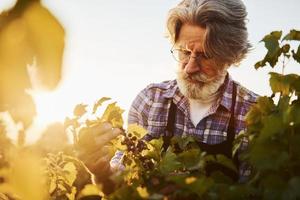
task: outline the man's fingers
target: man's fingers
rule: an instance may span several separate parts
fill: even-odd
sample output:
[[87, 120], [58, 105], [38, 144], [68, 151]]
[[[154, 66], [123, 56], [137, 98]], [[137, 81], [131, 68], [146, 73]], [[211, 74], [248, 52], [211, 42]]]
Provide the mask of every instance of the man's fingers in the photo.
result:
[[95, 159], [94, 160], [107, 155], [110, 153], [110, 149], [112, 149], [107, 145], [106, 145], [102, 147], [99, 146], [97, 149], [92, 150], [94, 151], [87, 151], [86, 154], [90, 155], [88, 156], [93, 156]]
[[95, 149], [96, 148], [90, 149], [86, 149], [85, 151], [81, 151], [78, 153], [78, 157], [85, 163], [89, 162], [93, 162], [103, 156], [108, 155], [109, 151], [109, 147], [108, 146], [100, 147], [99, 145], [99, 147]]
[[89, 157], [93, 155], [97, 152], [100, 158], [103, 154], [103, 151], [109, 152], [103, 149], [107, 149], [107, 147], [103, 147], [107, 145], [108, 145], [110, 141], [118, 136], [124, 132], [121, 129], [117, 128], [113, 128], [111, 124], [107, 122], [103, 123], [101, 123], [87, 129], [82, 129], [81, 132], [79, 140], [79, 145], [78, 145], [80, 157], [82, 155], [86, 155]]
[[106, 122], [98, 124], [96, 126], [92, 127], [92, 130], [91, 130], [95, 136], [101, 135], [112, 130], [113, 128], [113, 127], [110, 123]]
[[110, 159], [111, 158], [107, 155], [108, 156], [104, 156], [100, 158], [99, 159], [94, 161], [93, 164], [92, 164], [88, 167], [93, 173], [100, 174], [109, 170], [110, 168], [110, 163], [109, 165]]
[[103, 134], [96, 137], [95, 140], [96, 144], [100, 146], [106, 145], [108, 143], [113, 139], [120, 135], [122, 132], [122, 130], [118, 128], [114, 128], [109, 131]]

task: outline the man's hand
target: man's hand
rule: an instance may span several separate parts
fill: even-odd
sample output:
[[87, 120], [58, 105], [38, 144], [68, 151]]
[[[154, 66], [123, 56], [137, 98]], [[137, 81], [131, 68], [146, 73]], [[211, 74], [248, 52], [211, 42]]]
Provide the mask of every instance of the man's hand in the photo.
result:
[[93, 126], [87, 127], [82, 128], [79, 133], [78, 140], [78, 156], [95, 176], [97, 182], [105, 183], [106, 184], [109, 178], [112, 173], [110, 169], [110, 161], [112, 156], [113, 156], [109, 150], [109, 142], [124, 132], [118, 128], [113, 128], [111, 124], [107, 122], [99, 124]]

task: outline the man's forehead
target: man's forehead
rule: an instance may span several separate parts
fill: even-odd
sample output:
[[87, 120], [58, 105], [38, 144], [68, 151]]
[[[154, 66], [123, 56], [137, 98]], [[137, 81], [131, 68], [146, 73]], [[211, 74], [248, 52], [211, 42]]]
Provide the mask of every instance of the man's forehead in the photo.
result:
[[185, 48], [188, 47], [190, 48], [195, 46], [198, 48], [202, 48], [205, 39], [205, 35], [206, 29], [195, 25], [191, 25], [187, 24], [182, 26], [179, 34], [178, 41], [176, 42], [178, 46]]
[[195, 38], [191, 39], [192, 38], [184, 40], [178, 40], [177, 45], [178, 43], [178, 46], [182, 47], [193, 46], [198, 45], [196, 46], [203, 45], [203, 40], [201, 39], [193, 39]]

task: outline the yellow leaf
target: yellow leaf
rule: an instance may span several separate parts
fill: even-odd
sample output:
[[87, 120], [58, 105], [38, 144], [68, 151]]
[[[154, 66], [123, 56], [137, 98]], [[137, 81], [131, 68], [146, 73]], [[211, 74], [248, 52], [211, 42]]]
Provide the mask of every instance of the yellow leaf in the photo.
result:
[[101, 118], [101, 121], [104, 122], [109, 122], [111, 123], [113, 127], [122, 128], [123, 126], [123, 120], [122, 115], [124, 111], [120, 107], [116, 105], [116, 102], [109, 104], [103, 114]]
[[149, 194], [146, 187], [139, 187], [141, 186], [137, 187], [136, 189], [140, 196], [141, 197], [144, 199], [147, 199], [149, 196]]
[[80, 117], [86, 113], [88, 111], [86, 109], [87, 105], [82, 104], [78, 104], [74, 109], [73, 113], [76, 117]]
[[100, 190], [97, 185], [92, 184], [88, 184], [80, 191], [79, 198], [86, 196], [97, 195], [99, 195], [101, 193]]
[[59, 185], [58, 183], [57, 188], [63, 192], [66, 192], [67, 194], [67, 190], [64, 185], [60, 184]]
[[74, 182], [77, 176], [77, 171], [76, 167], [72, 162], [68, 162], [65, 166], [64, 164], [63, 170], [67, 173], [65, 175], [67, 182], [68, 180], [69, 185], [72, 185]]
[[144, 137], [147, 133], [147, 130], [145, 129], [141, 126], [137, 124], [129, 124], [128, 127], [128, 133], [130, 133], [134, 135], [138, 138], [140, 139]]
[[198, 179], [195, 177], [187, 177], [185, 180], [185, 181], [186, 184], [190, 184], [196, 181]]
[[77, 191], [76, 188], [77, 187], [72, 187], [72, 192], [71, 193], [67, 193], [66, 195], [68, 198], [68, 200], [75, 200], [75, 196]]
[[55, 178], [51, 178], [50, 182], [49, 191], [50, 194], [55, 191], [56, 187], [57, 189], [56, 179]]
[[123, 135], [121, 135], [116, 138], [117, 139], [112, 140], [112, 145], [114, 149], [114, 150], [118, 150], [123, 151], [127, 150], [127, 146], [122, 144], [121, 145]]
[[98, 108], [99, 107], [106, 101], [111, 100], [111, 98], [107, 97], [103, 97], [95, 103], [93, 107], [93, 114], [95, 114]]

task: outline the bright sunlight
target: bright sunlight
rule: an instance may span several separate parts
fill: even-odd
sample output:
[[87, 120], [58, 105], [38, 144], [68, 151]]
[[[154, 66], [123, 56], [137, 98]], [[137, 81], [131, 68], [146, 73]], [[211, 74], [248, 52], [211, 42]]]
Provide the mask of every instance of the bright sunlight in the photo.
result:
[[68, 99], [68, 95], [60, 92], [59, 91], [55, 91], [53, 92], [40, 92], [38, 93], [33, 95], [34, 97], [35, 102], [37, 111], [37, 123], [42, 124], [50, 124], [56, 122], [63, 122], [64, 118], [71, 113], [73, 107], [69, 105]]

